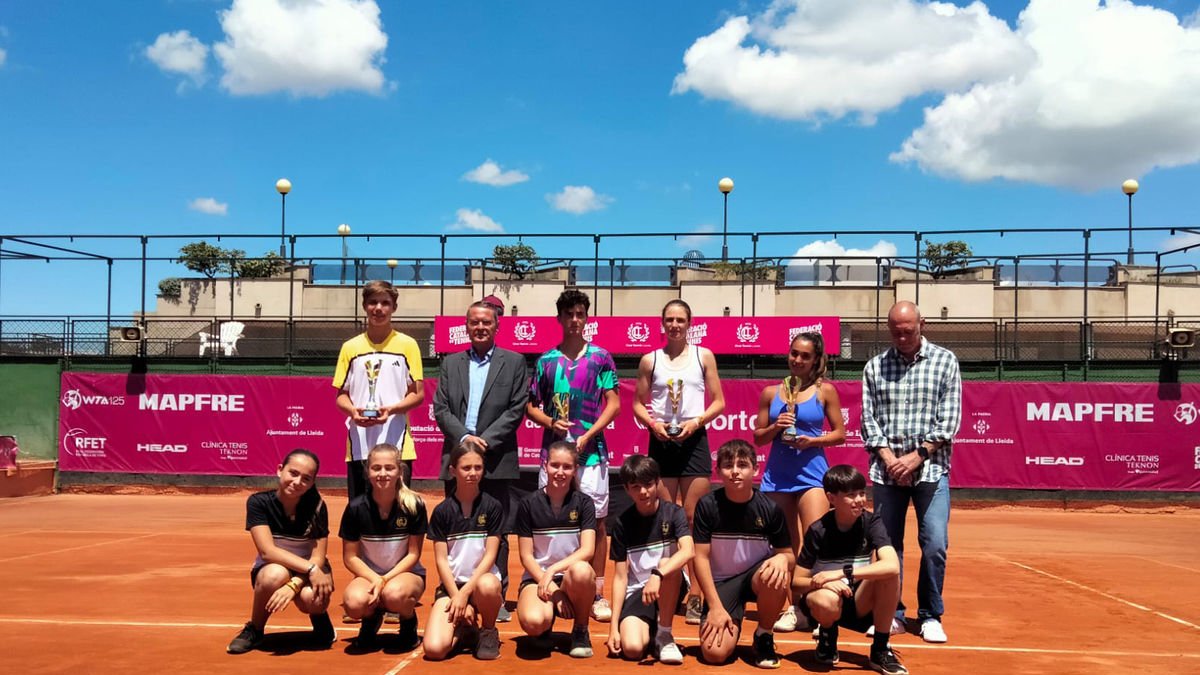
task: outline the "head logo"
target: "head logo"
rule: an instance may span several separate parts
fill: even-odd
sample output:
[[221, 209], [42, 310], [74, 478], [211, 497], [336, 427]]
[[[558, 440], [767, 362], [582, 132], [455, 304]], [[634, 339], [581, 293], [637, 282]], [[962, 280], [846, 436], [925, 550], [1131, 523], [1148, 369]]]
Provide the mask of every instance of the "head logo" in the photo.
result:
[[61, 400], [63, 405], [72, 410], [77, 410], [82, 406], [83, 402], [80, 392], [75, 388], [64, 393]]
[[760, 335], [760, 329], [756, 323], [748, 322], [739, 325], [736, 332], [738, 341], [744, 343], [757, 343]]
[[520, 321], [514, 325], [514, 336], [517, 340], [524, 341], [530, 341], [534, 339], [536, 335], [536, 327], [534, 323], [530, 321]]
[[990, 428], [989, 424], [983, 419], [979, 419], [973, 426], [973, 428], [977, 434], [981, 436], [985, 435]]
[[1179, 422], [1190, 425], [1197, 421], [1200, 415], [1194, 403], [1188, 402], [1179, 405], [1174, 414], [1174, 419]]
[[289, 424], [294, 428], [297, 428], [303, 422], [303, 418], [298, 412], [294, 412], [289, 415], [288, 420]]
[[627, 336], [630, 342], [643, 343], [649, 340], [651, 332], [649, 326], [644, 322], [634, 322], [629, 327], [627, 331]]

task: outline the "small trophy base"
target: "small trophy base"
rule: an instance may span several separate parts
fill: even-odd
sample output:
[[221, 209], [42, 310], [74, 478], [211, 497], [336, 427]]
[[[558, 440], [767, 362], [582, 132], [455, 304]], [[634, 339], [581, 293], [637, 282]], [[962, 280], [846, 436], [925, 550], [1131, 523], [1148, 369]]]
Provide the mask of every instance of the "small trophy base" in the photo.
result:
[[672, 423], [667, 426], [665, 431], [667, 435], [673, 438], [679, 436], [682, 432], [682, 427], [676, 423]]
[[368, 419], [376, 419], [380, 417], [380, 411], [377, 409], [366, 409], [361, 413], [361, 417]]
[[784, 430], [781, 435], [781, 439], [785, 442], [792, 442], [796, 440], [797, 436], [796, 430], [790, 428]]

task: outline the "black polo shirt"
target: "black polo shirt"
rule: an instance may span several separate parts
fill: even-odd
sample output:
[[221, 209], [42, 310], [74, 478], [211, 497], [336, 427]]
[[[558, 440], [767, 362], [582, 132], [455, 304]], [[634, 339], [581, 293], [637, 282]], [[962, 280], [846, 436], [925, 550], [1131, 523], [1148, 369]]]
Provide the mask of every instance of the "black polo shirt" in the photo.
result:
[[[410, 537], [424, 535], [427, 530], [427, 517], [424, 502], [418, 498], [415, 513], [409, 513], [401, 509], [399, 501], [394, 502], [387, 518], [381, 518], [377, 504], [373, 500], [372, 493], [368, 492], [351, 500], [343, 513], [338, 537], [346, 541], [360, 542], [359, 556], [376, 574], [383, 574], [389, 571], [408, 553]], [[419, 560], [413, 570], [414, 574], [425, 575], [425, 570]]]
[[[255, 526], [268, 525], [276, 546], [306, 559], [310, 558], [317, 540], [328, 537], [328, 509], [314, 486], [303, 495], [297, 505], [295, 518], [288, 516], [275, 490], [267, 490], [250, 495], [247, 500], [246, 530], [250, 531]], [[254, 563], [254, 569], [264, 566], [265, 562], [259, 554]]]
[[[595, 531], [597, 527], [594, 504], [591, 497], [574, 488], [570, 489], [560, 510], [555, 514], [544, 488], [532, 493], [521, 502], [518, 508], [515, 529], [519, 538], [532, 538], [534, 558], [543, 570], [579, 550], [582, 530], [589, 529]], [[522, 579], [532, 579], [527, 570]]]
[[811, 570], [813, 575], [826, 570], [843, 570], [846, 564], [858, 567], [870, 564], [872, 553], [885, 546], [890, 546], [891, 542], [879, 517], [870, 511], [864, 511], [848, 530], [843, 531], [838, 528], [835, 514], [832, 510], [810, 526], [804, 537], [803, 545], [797, 560], [798, 567]]
[[693, 521], [694, 527], [693, 534], [696, 544], [711, 544], [709, 557], [714, 581], [720, 581], [738, 575], [774, 554], [776, 549], [790, 548], [791, 543], [783, 512], [777, 504], [754, 488], [750, 501], [743, 503], [734, 502], [726, 496], [726, 489], [722, 487], [703, 497], [697, 505]]
[[678, 548], [678, 539], [691, 534], [685, 511], [674, 503], [660, 500], [658, 509], [649, 516], [642, 515], [635, 506], [628, 507], [618, 518], [611, 531], [610, 559], [619, 562], [629, 560], [626, 594], [631, 594], [641, 589], [649, 578], [650, 570], [656, 568], [660, 561], [674, 555]]
[[[494, 537], [498, 539], [503, 536], [504, 512], [498, 500], [481, 492], [472, 503], [470, 517], [464, 517], [460, 502], [451, 495], [435, 508], [429, 522], [429, 540], [447, 543], [449, 565], [454, 575], [456, 583], [463, 583], [469, 580], [485, 551], [487, 537]], [[491, 571], [499, 576], [501, 571], [494, 564]]]

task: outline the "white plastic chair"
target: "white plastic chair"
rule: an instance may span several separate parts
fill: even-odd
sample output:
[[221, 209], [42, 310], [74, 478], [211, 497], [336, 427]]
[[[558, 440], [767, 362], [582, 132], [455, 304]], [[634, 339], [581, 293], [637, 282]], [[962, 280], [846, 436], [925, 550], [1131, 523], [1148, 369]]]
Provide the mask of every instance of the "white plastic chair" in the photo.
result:
[[243, 336], [244, 324], [237, 321], [229, 321], [221, 324], [219, 328], [219, 335], [215, 335], [202, 331], [198, 333], [200, 341], [199, 355], [204, 357], [208, 349], [220, 350], [224, 356], [232, 356], [237, 354], [237, 342]]

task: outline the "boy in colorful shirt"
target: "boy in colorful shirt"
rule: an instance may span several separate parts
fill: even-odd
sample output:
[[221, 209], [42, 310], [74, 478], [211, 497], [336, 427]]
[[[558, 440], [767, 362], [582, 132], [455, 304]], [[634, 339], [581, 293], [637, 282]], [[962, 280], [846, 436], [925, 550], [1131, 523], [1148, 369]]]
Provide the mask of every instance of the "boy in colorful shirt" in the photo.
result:
[[[579, 489], [593, 499], [598, 524], [596, 548], [592, 563], [598, 585], [591, 615], [599, 621], [610, 621], [612, 613], [608, 601], [603, 597], [604, 571], [607, 554], [607, 540], [604, 520], [608, 513], [609, 487], [609, 454], [603, 431], [620, 411], [616, 370], [612, 356], [605, 350], [590, 344], [584, 337], [591, 302], [585, 293], [573, 289], [562, 292], [556, 302], [557, 317], [563, 331], [562, 343], [538, 358], [531, 381], [529, 400], [526, 407], [527, 417], [545, 429], [542, 443], [543, 467], [547, 448], [557, 440], [573, 441], [578, 449], [579, 469], [577, 475]], [[546, 485], [546, 475], [544, 469], [539, 474], [539, 488]]]

